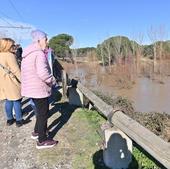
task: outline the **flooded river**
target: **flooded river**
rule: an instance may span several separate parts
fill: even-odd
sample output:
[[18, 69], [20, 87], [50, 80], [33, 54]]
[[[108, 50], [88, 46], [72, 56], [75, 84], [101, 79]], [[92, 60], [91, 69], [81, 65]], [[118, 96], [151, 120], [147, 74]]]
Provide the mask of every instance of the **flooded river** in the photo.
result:
[[122, 96], [126, 97], [130, 100], [131, 100], [136, 111], [147, 112], [154, 112], [152, 111], [161, 112], [165, 112], [169, 114], [170, 114], [170, 77], [168, 77], [164, 78], [164, 82], [163, 84], [152, 80], [148, 78], [144, 77], [139, 77], [141, 78], [136, 79], [135, 83], [132, 88], [128, 89], [118, 89], [118, 88], [114, 86], [113, 76], [111, 73], [109, 74], [105, 72], [102, 67], [96, 64], [85, 63], [76, 65], [72, 64], [64, 63], [64, 67], [69, 75], [69, 77], [73, 78], [78, 77], [83, 84], [89, 88], [93, 90], [98, 90], [112, 97], [113, 98], [118, 96]]

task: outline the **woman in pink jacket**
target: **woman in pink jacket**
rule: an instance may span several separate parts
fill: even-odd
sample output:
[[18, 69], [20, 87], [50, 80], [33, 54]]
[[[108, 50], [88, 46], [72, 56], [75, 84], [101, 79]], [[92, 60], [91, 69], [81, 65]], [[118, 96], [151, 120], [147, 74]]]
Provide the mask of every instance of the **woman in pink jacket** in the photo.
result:
[[54, 84], [54, 79], [51, 73], [47, 58], [45, 57], [45, 53], [44, 51], [47, 46], [47, 34], [39, 30], [34, 30], [36, 31], [32, 31], [31, 35], [33, 40], [33, 43], [23, 50], [23, 56], [21, 66], [21, 95], [32, 99], [35, 105], [37, 113], [36, 117], [36, 121], [34, 129], [34, 131], [32, 134], [32, 138], [38, 138], [37, 146], [35, 146], [39, 149], [52, 147], [57, 144], [57, 141], [51, 140], [48, 139], [46, 134], [47, 128], [48, 110], [49, 112], [48, 98], [51, 94], [51, 89], [53, 82]]

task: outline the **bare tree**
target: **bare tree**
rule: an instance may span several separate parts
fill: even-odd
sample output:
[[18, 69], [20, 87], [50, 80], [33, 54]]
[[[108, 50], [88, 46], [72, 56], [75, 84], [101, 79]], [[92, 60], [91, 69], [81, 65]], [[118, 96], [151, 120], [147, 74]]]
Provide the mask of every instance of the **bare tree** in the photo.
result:
[[[150, 39], [153, 43], [154, 55], [153, 69], [153, 73], [154, 73], [158, 72], [160, 76], [160, 81], [162, 81], [163, 73], [163, 69], [162, 71], [163, 65], [162, 66], [163, 61], [162, 63], [163, 57], [162, 59], [163, 53], [163, 42], [165, 39], [167, 35], [164, 27], [163, 26], [159, 26], [159, 28], [155, 29], [152, 27], [151, 26], [149, 33], [148, 31], [148, 35]], [[157, 70], [156, 69], [156, 65], [158, 65]], [[159, 59], [159, 63], [158, 61]]]
[[122, 37], [120, 36], [115, 39], [114, 38], [114, 43], [115, 55], [115, 59], [114, 57], [116, 64], [117, 64], [121, 63], [120, 62], [121, 57], [122, 58], [121, 48], [122, 42]]
[[132, 48], [132, 52], [131, 56], [132, 54], [131, 59], [131, 75], [133, 75], [133, 80], [135, 80], [138, 74], [137, 71], [138, 67], [137, 64], [138, 62], [137, 59], [138, 61], [137, 56], [137, 51], [136, 53], [137, 49], [137, 46], [135, 41], [133, 40], [131, 43]]
[[102, 62], [103, 68], [105, 66], [104, 59], [103, 46], [101, 44], [100, 49], [100, 53], [102, 58]]
[[142, 42], [143, 44], [144, 35], [141, 31], [137, 36], [135, 40], [137, 42], [137, 46], [135, 43], [134, 48], [135, 49], [133, 49], [135, 53], [135, 58], [134, 56], [135, 60], [136, 71], [137, 77], [140, 73], [141, 65], [140, 65], [142, 57], [143, 57], [143, 47]]
[[75, 68], [76, 72], [76, 76], [78, 77], [78, 72], [77, 59], [77, 49], [71, 49], [72, 57], [74, 61]]
[[162, 58], [163, 54], [163, 42], [165, 39], [167, 35], [164, 27], [162, 26], [160, 26], [158, 30], [158, 36], [159, 42], [158, 51], [159, 65], [159, 70], [160, 78], [160, 82], [163, 82], [163, 75], [164, 77], [163, 72], [163, 66], [164, 68], [163, 63], [163, 56]]
[[153, 27], [152, 25], [148, 31], [148, 36], [151, 41], [153, 44], [153, 72], [152, 77], [154, 80], [154, 75], [156, 72], [157, 57], [157, 49], [156, 51], [157, 47], [157, 43], [156, 42], [158, 41], [157, 34], [157, 30], [154, 28]]
[[114, 58], [114, 64], [115, 62], [114, 68], [114, 72], [123, 72], [123, 68], [121, 64], [120, 63], [120, 62], [122, 58], [122, 53], [121, 48], [122, 42], [122, 38], [123, 37], [119, 36], [118, 37], [114, 39], [114, 44], [113, 42], [114, 46], [113, 47], [115, 55]]
[[106, 48], [108, 60], [109, 68], [109, 72], [111, 72], [111, 46], [109, 41], [106, 41], [104, 44], [105, 48]]

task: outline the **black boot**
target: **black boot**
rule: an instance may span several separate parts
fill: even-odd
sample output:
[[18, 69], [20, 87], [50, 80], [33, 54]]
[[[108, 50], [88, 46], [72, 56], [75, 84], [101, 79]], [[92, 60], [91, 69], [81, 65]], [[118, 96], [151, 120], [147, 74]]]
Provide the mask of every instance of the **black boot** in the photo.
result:
[[21, 121], [16, 121], [16, 125], [17, 127], [21, 127], [23, 124], [23, 120], [19, 120]]
[[16, 121], [13, 119], [9, 120], [8, 119], [6, 123], [8, 127], [9, 126], [10, 126]]

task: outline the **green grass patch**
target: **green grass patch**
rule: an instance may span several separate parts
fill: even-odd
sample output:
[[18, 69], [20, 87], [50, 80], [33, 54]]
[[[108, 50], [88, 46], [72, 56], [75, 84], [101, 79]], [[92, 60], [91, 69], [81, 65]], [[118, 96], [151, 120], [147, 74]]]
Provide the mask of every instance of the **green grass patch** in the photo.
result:
[[79, 132], [78, 140], [76, 141], [79, 146], [78, 151], [74, 156], [73, 167], [75, 169], [91, 169], [95, 168], [95, 158], [94, 158], [96, 151], [97, 153], [99, 149], [100, 151], [100, 144], [102, 140], [102, 139], [98, 132], [100, 125], [101, 124], [106, 120], [100, 116], [97, 111], [91, 111], [84, 109], [80, 109], [80, 110], [74, 113], [75, 118], [76, 122], [78, 119], [78, 123], [76, 124], [79, 124], [78, 129], [80, 133]]
[[[159, 167], [154, 161], [154, 160], [149, 157], [144, 153], [142, 149], [139, 150], [138, 148], [134, 146], [133, 148], [132, 161], [130, 164], [128, 169], [162, 169], [162, 167]], [[87, 129], [91, 128], [91, 131], [96, 131], [99, 130], [101, 124], [102, 124], [106, 121], [99, 113], [95, 111], [91, 111], [84, 109], [82, 109], [77, 115], [78, 118], [82, 120], [82, 119], [86, 119], [88, 122], [89, 128]], [[99, 169], [107, 169], [109, 168], [105, 166], [103, 160], [103, 150], [98, 149], [91, 157], [93, 161], [93, 163], [86, 161], [87, 166], [85, 167], [88, 169], [94, 169], [92, 168]], [[89, 144], [92, 146], [96, 146], [93, 144], [97, 141], [98, 143], [102, 141], [103, 138], [100, 136], [95, 132], [91, 135], [89, 135], [85, 138], [88, 139], [89, 139]], [[80, 162], [79, 160], [87, 159], [81, 154], [82, 155], [77, 156], [77, 160], [76, 164], [78, 164]], [[80, 165], [79, 167], [81, 168]]]
[[[96, 111], [84, 109], [78, 109], [73, 112], [71, 116], [67, 122], [59, 131], [56, 135], [54, 139], [59, 140], [59, 144], [55, 147], [53, 149], [49, 149], [41, 151], [37, 151], [37, 155], [39, 163], [47, 163], [49, 168], [59, 167], [63, 169], [69, 168], [78, 169], [110, 169], [105, 166], [103, 159], [103, 152], [102, 147], [104, 139], [102, 133], [100, 132], [100, 128], [101, 124], [105, 123], [107, 121]], [[131, 164], [129, 165], [129, 169], [161, 169], [140, 150], [135, 147], [133, 149], [133, 156]]]
[[148, 157], [147, 157], [143, 151], [138, 149], [137, 147], [133, 146], [132, 162], [130, 164], [128, 169], [163, 169], [161, 166], [161, 168], [158, 166], [157, 165], [155, 162]]

